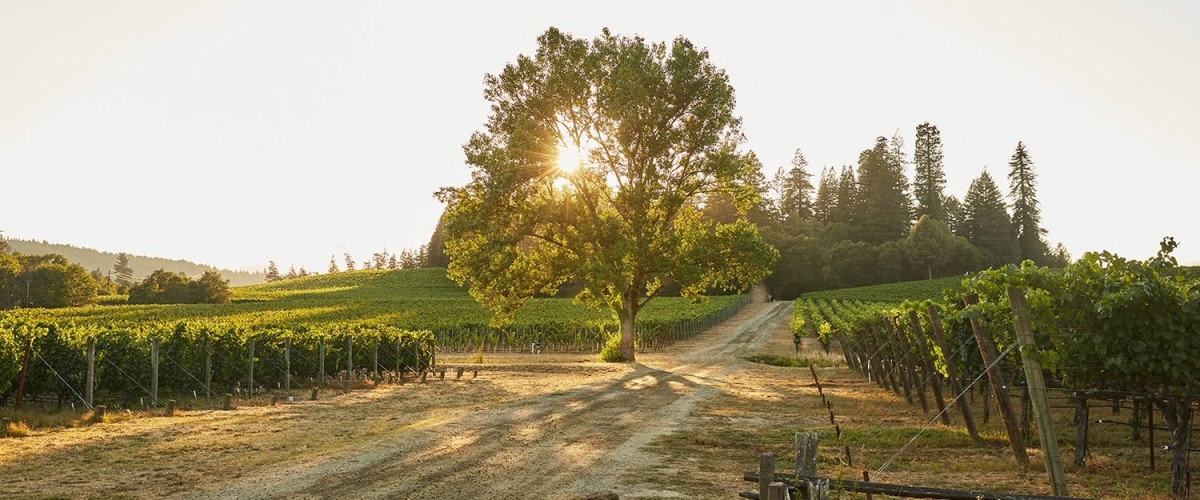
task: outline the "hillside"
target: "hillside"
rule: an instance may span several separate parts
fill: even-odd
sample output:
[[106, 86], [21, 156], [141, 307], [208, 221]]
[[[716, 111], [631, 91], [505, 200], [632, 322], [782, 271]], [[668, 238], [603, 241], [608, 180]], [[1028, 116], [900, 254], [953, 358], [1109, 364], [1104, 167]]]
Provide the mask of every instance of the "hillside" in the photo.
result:
[[947, 288], [956, 289], [961, 289], [962, 276], [953, 276], [939, 279], [914, 281], [814, 292], [803, 294], [801, 299], [852, 300], [857, 300], [867, 302], [898, 303], [908, 300], [918, 301], [942, 298], [942, 291]]
[[[234, 286], [258, 284], [264, 282], [264, 273], [260, 272], [253, 273], [241, 271], [233, 271], [183, 260], [131, 255], [130, 265], [136, 277], [143, 278], [155, 270], [162, 269], [173, 272], [182, 273], [190, 277], [196, 277], [207, 271], [217, 271]], [[116, 253], [62, 244], [15, 239], [8, 239], [7, 241], [13, 251], [24, 254], [45, 254], [52, 253], [62, 255], [72, 262], [79, 264], [90, 271], [98, 269], [104, 273], [110, 271], [116, 261]]]
[[[199, 321], [222, 322], [249, 327], [282, 326], [322, 327], [369, 322], [416, 330], [490, 331], [490, 315], [467, 292], [446, 277], [444, 267], [403, 270], [370, 270], [348, 271], [233, 288], [233, 303], [216, 305], [124, 305], [54, 309], [33, 309], [15, 313], [84, 325], [103, 325], [115, 322], [148, 322]], [[515, 316], [514, 328], [557, 328], [564, 331], [592, 334], [598, 328], [616, 329], [612, 312], [587, 308], [567, 298], [537, 298], [529, 301]], [[692, 304], [680, 297], [659, 297], [649, 303], [639, 316], [639, 324], [651, 329], [691, 320], [734, 308], [741, 303], [742, 296], [717, 296], [704, 303]]]

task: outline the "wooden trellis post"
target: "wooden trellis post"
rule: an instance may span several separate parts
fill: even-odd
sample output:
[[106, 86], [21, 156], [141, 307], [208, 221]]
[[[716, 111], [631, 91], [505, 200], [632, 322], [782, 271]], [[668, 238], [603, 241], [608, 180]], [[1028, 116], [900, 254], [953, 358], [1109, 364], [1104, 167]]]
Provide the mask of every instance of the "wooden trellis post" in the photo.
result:
[[[998, 354], [991, 338], [982, 328], [977, 319], [970, 317], [969, 322], [976, 340], [981, 356], [986, 367], [990, 385], [994, 393], [1004, 421], [1006, 429], [1014, 455], [1019, 464], [1026, 466], [1030, 463], [1022, 435], [1005, 388], [1005, 379], [1002, 368], [996, 361]], [[972, 305], [978, 304], [978, 296], [971, 294], [964, 298], [965, 304]]]

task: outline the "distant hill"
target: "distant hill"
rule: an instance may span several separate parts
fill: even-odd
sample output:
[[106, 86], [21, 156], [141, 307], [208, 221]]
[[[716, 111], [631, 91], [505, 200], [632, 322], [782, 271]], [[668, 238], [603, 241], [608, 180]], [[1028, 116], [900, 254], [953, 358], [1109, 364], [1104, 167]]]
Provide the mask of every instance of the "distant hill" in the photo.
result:
[[[217, 271], [234, 286], [258, 284], [265, 281], [264, 272], [233, 271], [183, 260], [142, 256], [130, 254], [130, 265], [135, 276], [140, 279], [159, 269], [181, 273], [194, 278], [206, 271]], [[116, 261], [116, 253], [108, 252], [62, 244], [15, 239], [5, 239], [13, 251], [24, 254], [46, 254], [50, 253], [62, 255], [71, 262], [79, 264], [90, 271], [98, 269], [103, 273], [108, 273]]]

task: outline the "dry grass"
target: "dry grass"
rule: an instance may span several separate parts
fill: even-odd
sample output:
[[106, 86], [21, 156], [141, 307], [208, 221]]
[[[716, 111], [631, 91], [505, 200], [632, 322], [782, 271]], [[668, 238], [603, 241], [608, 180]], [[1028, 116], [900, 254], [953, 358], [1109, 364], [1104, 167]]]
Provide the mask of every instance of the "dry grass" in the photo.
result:
[[[697, 408], [694, 426], [673, 433], [651, 444], [655, 452], [667, 457], [675, 489], [704, 497], [715, 491], [752, 490], [755, 485], [741, 481], [741, 472], [757, 469], [759, 453], [773, 452], [778, 460], [777, 470], [791, 471], [795, 432], [815, 432], [819, 434], [818, 474], [831, 477], [861, 480], [864, 469], [870, 472], [872, 480], [891, 483], [1036, 494], [1051, 494], [1034, 429], [1032, 443], [1027, 445], [1032, 465], [1022, 469], [1013, 457], [998, 411], [993, 407], [988, 424], [982, 424], [981, 399], [974, 396], [971, 407], [983, 440], [974, 442], [961, 424], [961, 415], [950, 407], [952, 426], [933, 422], [937, 412], [932, 393], [927, 394], [931, 413], [923, 412], [919, 404], [909, 405], [903, 397], [867, 381], [840, 362], [836, 366], [816, 368], [825, 395], [842, 431], [840, 441], [808, 368], [786, 368], [748, 363], [723, 388], [721, 394]], [[1082, 468], [1072, 465], [1074, 449], [1073, 409], [1056, 408], [1053, 413], [1071, 494], [1078, 496], [1106, 498], [1169, 498], [1169, 456], [1159, 451], [1157, 471], [1149, 471], [1147, 442], [1131, 443], [1128, 426], [1091, 424], [1089, 436], [1090, 458]], [[770, 354], [793, 353], [794, 346], [786, 332], [780, 332], [770, 345]], [[1129, 420], [1129, 409], [1114, 417], [1106, 404], [1093, 403], [1090, 418]], [[805, 344], [799, 357], [824, 355], [815, 341]], [[644, 471], [637, 479], [653, 483], [657, 471]], [[1062, 396], [1052, 398], [1051, 407], [1071, 406]], [[1167, 433], [1159, 431], [1159, 445]], [[1014, 396], [1014, 409], [1020, 404]]]

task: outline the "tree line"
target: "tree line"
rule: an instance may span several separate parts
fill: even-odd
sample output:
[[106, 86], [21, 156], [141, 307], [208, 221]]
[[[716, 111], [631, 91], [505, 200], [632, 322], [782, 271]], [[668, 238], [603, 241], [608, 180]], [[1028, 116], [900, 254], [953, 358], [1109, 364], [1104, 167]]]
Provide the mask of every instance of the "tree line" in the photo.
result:
[[766, 283], [774, 296], [787, 299], [809, 291], [950, 276], [1029, 259], [1040, 265], [1064, 266], [1071, 258], [1061, 243], [1053, 249], [1047, 244], [1036, 191], [1037, 179], [1032, 158], [1022, 141], [1018, 143], [1008, 163], [1009, 189], [1006, 196], [986, 168], [974, 179], [961, 199], [945, 192], [946, 179], [939, 128], [927, 122], [916, 126], [916, 140], [909, 160], [903, 137], [897, 132], [890, 140], [879, 136], [869, 148], [861, 151], [856, 165], [823, 168], [815, 183], [810, 167], [801, 150], [797, 149], [789, 167], [780, 167], [769, 182], [763, 175], [758, 179], [759, 202], [740, 215], [729, 196], [710, 196], [706, 203], [705, 214], [720, 221], [744, 216], [760, 226], [764, 239], [778, 249], [781, 255]]
[[229, 282], [216, 271], [205, 271], [199, 279], [193, 280], [183, 274], [162, 270], [155, 271], [143, 280], [135, 281], [129, 263], [129, 254], [119, 253], [111, 272], [107, 274], [98, 269], [89, 272], [80, 264], [70, 262], [66, 257], [56, 254], [33, 255], [13, 252], [10, 246], [0, 237], [0, 309], [77, 307], [97, 303], [98, 296], [128, 293], [130, 303], [226, 303], [230, 301]]

